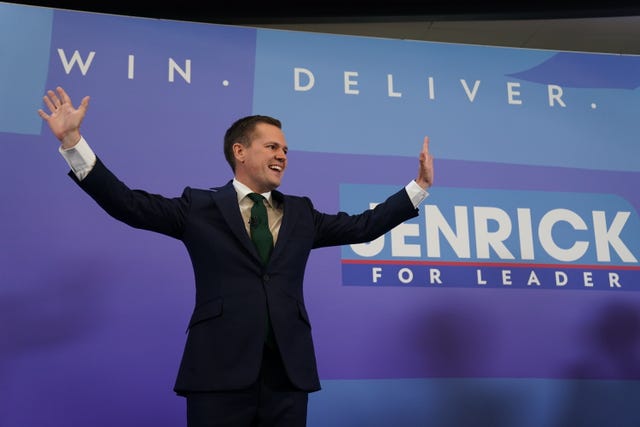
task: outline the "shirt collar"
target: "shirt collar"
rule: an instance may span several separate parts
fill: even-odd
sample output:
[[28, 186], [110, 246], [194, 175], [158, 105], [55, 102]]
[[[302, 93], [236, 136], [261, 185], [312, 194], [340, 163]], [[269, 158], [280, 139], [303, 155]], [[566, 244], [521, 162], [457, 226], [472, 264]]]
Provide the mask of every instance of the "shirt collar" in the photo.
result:
[[[255, 192], [247, 186], [239, 181], [235, 177], [233, 180], [233, 185], [236, 191], [239, 204], [248, 194]], [[271, 191], [264, 193], [260, 193], [267, 201], [270, 206], [273, 206], [272, 201], [272, 192]]]

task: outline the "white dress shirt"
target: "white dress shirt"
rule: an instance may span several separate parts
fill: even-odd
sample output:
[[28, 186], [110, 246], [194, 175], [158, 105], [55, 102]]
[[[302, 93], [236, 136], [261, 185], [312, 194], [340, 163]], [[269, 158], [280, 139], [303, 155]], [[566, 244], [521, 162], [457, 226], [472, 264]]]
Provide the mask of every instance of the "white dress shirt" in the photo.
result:
[[[254, 203], [247, 195], [254, 192], [251, 189], [236, 179], [234, 177], [233, 181], [233, 185], [236, 191], [240, 210], [248, 233], [250, 234], [250, 224], [251, 210]], [[283, 209], [273, 200], [271, 192], [270, 192], [260, 194], [265, 198], [265, 202], [269, 224], [269, 228], [273, 237], [274, 245], [277, 239], [283, 215]]]

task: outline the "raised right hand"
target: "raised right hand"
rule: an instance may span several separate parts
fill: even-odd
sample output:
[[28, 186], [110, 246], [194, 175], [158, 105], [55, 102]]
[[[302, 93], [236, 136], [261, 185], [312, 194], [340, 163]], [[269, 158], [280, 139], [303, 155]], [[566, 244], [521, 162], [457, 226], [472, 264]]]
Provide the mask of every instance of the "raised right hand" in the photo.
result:
[[62, 87], [57, 87], [55, 92], [49, 89], [43, 99], [45, 104], [49, 110], [48, 115], [43, 109], [39, 109], [38, 113], [41, 118], [47, 122], [52, 132], [61, 143], [64, 149], [70, 148], [76, 145], [81, 138], [80, 127], [88, 108], [90, 96], [86, 96], [82, 99], [81, 104], [75, 109], [70, 98]]

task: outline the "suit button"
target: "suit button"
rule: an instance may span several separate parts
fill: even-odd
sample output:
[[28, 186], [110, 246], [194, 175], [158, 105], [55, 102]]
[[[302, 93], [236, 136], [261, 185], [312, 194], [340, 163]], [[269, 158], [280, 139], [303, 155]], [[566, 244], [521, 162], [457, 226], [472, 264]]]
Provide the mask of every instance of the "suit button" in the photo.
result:
[[264, 274], [263, 276], [263, 280], [264, 282], [268, 282], [270, 279], [269, 275], [268, 274]]

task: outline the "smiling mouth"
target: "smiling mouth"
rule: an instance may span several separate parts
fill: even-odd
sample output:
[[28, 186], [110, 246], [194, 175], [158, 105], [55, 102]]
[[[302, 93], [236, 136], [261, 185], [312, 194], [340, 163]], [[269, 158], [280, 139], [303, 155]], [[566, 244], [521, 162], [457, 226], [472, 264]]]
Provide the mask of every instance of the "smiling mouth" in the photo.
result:
[[282, 166], [278, 165], [270, 165], [269, 168], [270, 169], [277, 172], [281, 172], [285, 169]]

